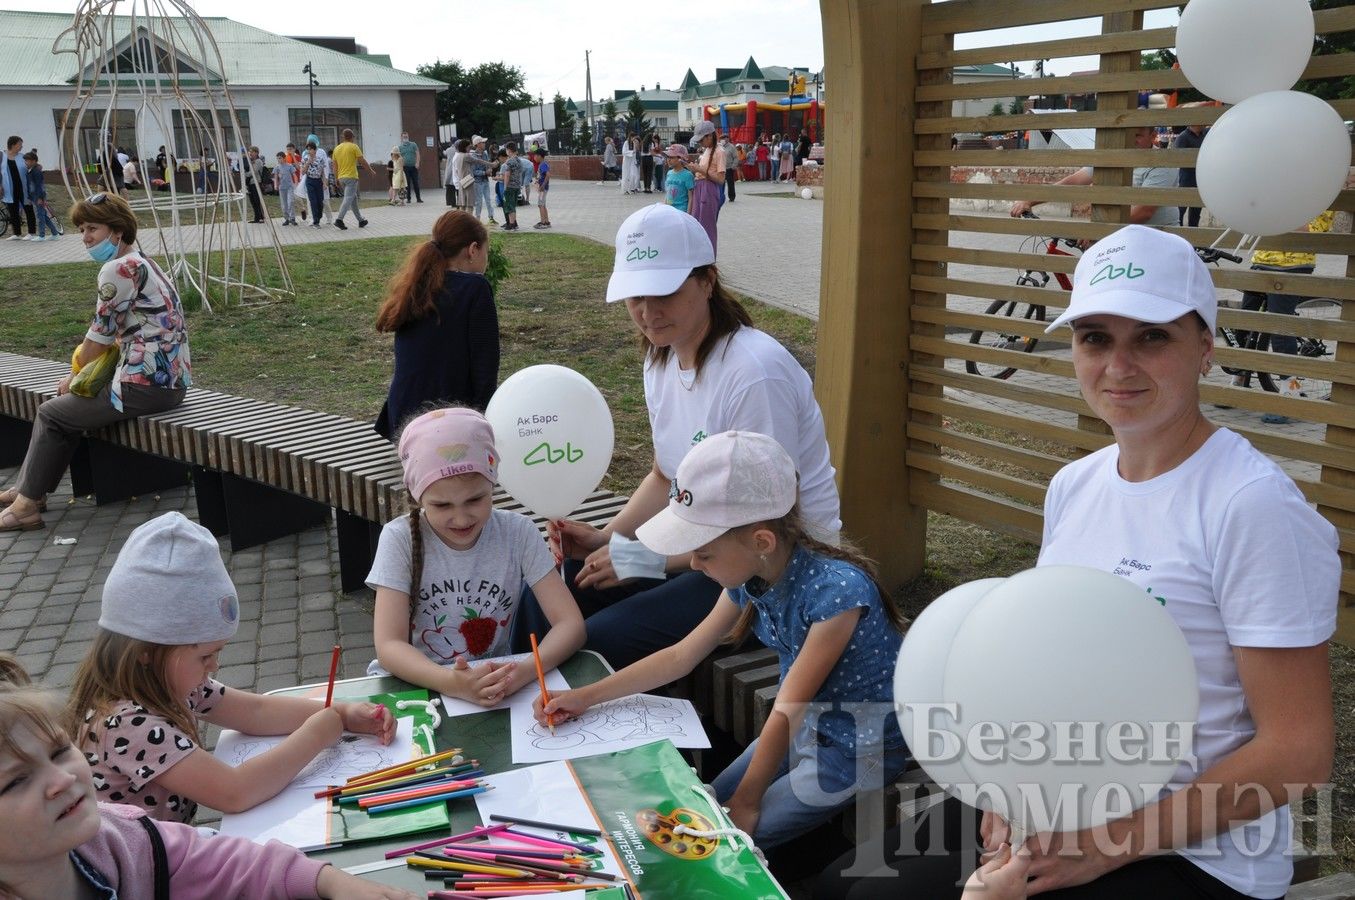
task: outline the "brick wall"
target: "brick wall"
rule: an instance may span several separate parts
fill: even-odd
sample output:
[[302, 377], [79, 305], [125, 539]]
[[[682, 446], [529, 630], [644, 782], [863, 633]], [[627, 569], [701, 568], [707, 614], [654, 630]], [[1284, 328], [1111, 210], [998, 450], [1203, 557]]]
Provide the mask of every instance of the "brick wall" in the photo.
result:
[[567, 180], [600, 181], [602, 174], [602, 156], [547, 156], [551, 169], [551, 177]]

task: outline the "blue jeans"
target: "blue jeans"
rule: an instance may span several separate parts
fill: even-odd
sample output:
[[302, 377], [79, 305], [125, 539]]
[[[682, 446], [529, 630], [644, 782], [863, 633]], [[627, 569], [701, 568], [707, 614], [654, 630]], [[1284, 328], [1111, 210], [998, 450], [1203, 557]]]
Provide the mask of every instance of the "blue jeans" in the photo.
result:
[[478, 219], [482, 206], [490, 221], [494, 221], [493, 211], [494, 207], [491, 196], [489, 179], [478, 179], [473, 182], [474, 200], [474, 214]]
[[504, 187], [502, 181], [495, 181], [495, 191], [498, 206], [503, 207]]
[[[53, 235], [59, 234], [55, 223], [52, 219], [48, 209], [44, 204], [35, 203], [33, 207], [36, 217], [36, 221], [38, 229], [37, 233], [39, 237], [45, 236], [45, 233], [50, 230]], [[31, 227], [29, 232], [32, 233]]]
[[342, 221], [350, 208], [353, 212], [356, 220], [360, 223], [364, 221], [358, 206], [358, 178], [343, 178], [339, 180], [343, 190], [343, 198], [338, 212], [336, 216], [336, 221]]
[[[847, 755], [841, 748], [822, 739], [815, 732], [802, 728], [793, 741], [789, 752], [763, 796], [758, 823], [753, 838], [758, 847], [765, 850], [787, 842], [828, 820], [853, 801], [858, 791], [876, 789], [893, 782], [902, 774], [909, 757], [906, 748], [868, 753], [859, 758]], [[725, 804], [737, 789], [752, 759], [760, 738], [754, 742], [712, 782], [717, 800]], [[858, 783], [858, 762], [861, 770]]]
[[[1264, 308], [1271, 313], [1293, 316], [1297, 314], [1297, 304], [1306, 298], [1297, 295], [1244, 291], [1242, 298], [1242, 310], [1257, 311]], [[1295, 336], [1271, 333], [1269, 349], [1276, 353], [1293, 354], [1297, 353], [1297, 340]], [[1311, 274], [1314, 270], [1314, 266], [1273, 266], [1256, 264], [1251, 266], [1251, 270], [1298, 274]], [[1245, 342], [1246, 338], [1245, 333], [1238, 333], [1239, 340]]]
[[656, 164], [654, 174], [656, 192], [663, 193], [665, 189], [666, 174], [667, 170], [666, 165], [660, 165]]
[[[684, 572], [661, 580], [645, 579], [607, 590], [579, 589], [573, 583], [583, 563], [572, 560], [565, 563], [565, 579], [585, 619], [587, 634], [585, 648], [600, 652], [616, 671], [679, 641], [708, 615], [722, 590], [717, 583], [698, 572]], [[523, 598], [514, 632], [514, 643], [525, 639], [528, 632], [535, 632], [539, 641], [549, 630], [549, 624], [533, 596], [528, 591]]]
[[408, 189], [413, 195], [417, 202], [422, 202], [418, 177], [418, 167], [407, 165], [402, 166], [406, 179]]
[[779, 169], [780, 165], [779, 154], [770, 159], [771, 175], [771, 180], [776, 181], [779, 176]]
[[312, 215], [312, 224], [318, 228], [324, 204], [324, 182], [322, 178], [307, 176], [304, 181], [307, 195], [310, 203]]

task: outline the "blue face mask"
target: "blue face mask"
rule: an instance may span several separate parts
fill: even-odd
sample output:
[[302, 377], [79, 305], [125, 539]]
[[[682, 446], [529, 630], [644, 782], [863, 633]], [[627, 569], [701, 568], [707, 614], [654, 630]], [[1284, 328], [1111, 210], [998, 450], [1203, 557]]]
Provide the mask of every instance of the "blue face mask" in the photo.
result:
[[114, 258], [117, 252], [117, 245], [108, 238], [105, 239], [92, 247], [88, 248], [89, 255], [96, 261], [102, 263], [106, 262]]

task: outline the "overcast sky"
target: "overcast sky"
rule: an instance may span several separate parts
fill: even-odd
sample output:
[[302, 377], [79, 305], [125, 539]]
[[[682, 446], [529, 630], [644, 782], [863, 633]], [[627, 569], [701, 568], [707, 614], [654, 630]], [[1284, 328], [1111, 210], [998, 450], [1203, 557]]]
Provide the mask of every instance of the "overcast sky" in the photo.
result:
[[[615, 90], [660, 84], [675, 89], [689, 66], [702, 81], [712, 79], [716, 67], [741, 67], [750, 54], [761, 65], [804, 66], [816, 71], [824, 64], [819, 0], [744, 0], [713, 5], [719, 25], [711, 28], [708, 15], [672, 15], [673, 7], [648, 3], [595, 3], [584, 0], [499, 0], [477, 5], [463, 20], [461, 0], [398, 0], [389, 6], [345, 0], [322, 0], [318, 3], [265, 0], [201, 0], [193, 7], [203, 16], [224, 16], [280, 34], [353, 36], [372, 53], [389, 53], [396, 68], [412, 71], [421, 63], [456, 59], [469, 68], [484, 62], [503, 61], [523, 70], [529, 92], [550, 98], [557, 92], [582, 101], [585, 84], [584, 50], [591, 50], [593, 92], [599, 100]], [[968, 47], [1097, 33], [1098, 19], [1057, 26], [1035, 26], [962, 36], [956, 46]], [[68, 0], [26, 0], [22, 3], [0, 3], [8, 8], [75, 13], [76, 4]], [[1094, 58], [1053, 61], [1046, 70], [1056, 75], [1096, 66]], [[1147, 13], [1145, 28], [1176, 24], [1175, 8]], [[135, 0], [138, 13], [145, 11], [147, 0]], [[130, 11], [132, 0], [122, 0], [118, 8]], [[1030, 71], [1030, 61], [1016, 61], [1023, 71]], [[461, 24], [472, 23], [469, 33]]]

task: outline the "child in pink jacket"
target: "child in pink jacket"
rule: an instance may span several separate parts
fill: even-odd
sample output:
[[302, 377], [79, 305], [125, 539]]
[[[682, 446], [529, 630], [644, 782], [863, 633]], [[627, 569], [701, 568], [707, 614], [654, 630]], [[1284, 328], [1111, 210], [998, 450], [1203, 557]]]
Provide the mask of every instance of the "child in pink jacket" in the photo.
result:
[[0, 653], [0, 821], [11, 827], [0, 828], [0, 898], [116, 897], [122, 900], [237, 898], [346, 898], [350, 900], [416, 900], [413, 893], [368, 882], [273, 840], [262, 846], [241, 838], [210, 836], [187, 824], [151, 820], [134, 807], [97, 803], [90, 767], [60, 725], [59, 701], [28, 684], [27, 674], [11, 657]]

